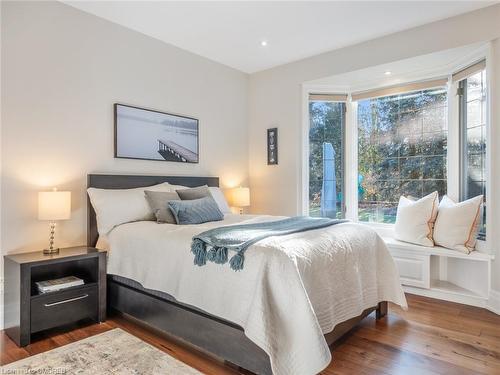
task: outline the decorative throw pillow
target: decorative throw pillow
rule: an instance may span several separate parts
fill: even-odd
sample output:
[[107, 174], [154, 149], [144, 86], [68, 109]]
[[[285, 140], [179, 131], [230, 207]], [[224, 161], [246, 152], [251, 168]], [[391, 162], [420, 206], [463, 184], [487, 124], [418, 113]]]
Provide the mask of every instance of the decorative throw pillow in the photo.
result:
[[436, 191], [420, 199], [416, 200], [411, 199], [401, 196], [399, 201], [395, 226], [395, 239], [424, 246], [434, 246], [433, 235], [433, 228], [438, 210], [438, 192]]
[[118, 225], [129, 222], [145, 220], [154, 220], [154, 215], [145, 197], [144, 192], [146, 189], [152, 191], [169, 191], [168, 185], [163, 183], [157, 185], [131, 189], [110, 189], [88, 188], [87, 191], [92, 205], [96, 213], [97, 224], [97, 228], [100, 235], [106, 234]]
[[476, 239], [480, 218], [481, 205], [483, 201], [483, 196], [481, 195], [459, 203], [456, 203], [448, 197], [444, 196], [439, 205], [438, 214], [434, 230], [434, 240], [437, 245], [451, 249], [460, 251], [468, 254], [475, 249]]
[[168, 202], [172, 200], [181, 200], [176, 192], [149, 191], [146, 190], [144, 193], [148, 202], [156, 217], [158, 223], [165, 223], [176, 224], [175, 218], [170, 210], [168, 206]]
[[191, 200], [198, 199], [211, 196], [207, 185], [203, 185], [205, 186], [193, 187], [195, 188], [180, 189], [176, 190], [176, 191], [179, 196], [181, 200]]
[[212, 197], [213, 197], [222, 213], [227, 214], [231, 213], [231, 210], [228, 204], [223, 192], [222, 191], [219, 187], [208, 187], [208, 189]]
[[168, 202], [168, 206], [170, 209], [176, 220], [177, 224], [198, 224], [213, 221], [219, 221], [224, 219], [224, 215], [219, 209], [214, 199], [211, 196], [202, 198], [190, 200], [180, 201], [173, 200]]
[[211, 196], [216, 202], [218, 206], [222, 213], [226, 214], [231, 212], [231, 210], [222, 191], [219, 187], [209, 187], [207, 185], [191, 188], [175, 189], [181, 200], [189, 200], [198, 199]]

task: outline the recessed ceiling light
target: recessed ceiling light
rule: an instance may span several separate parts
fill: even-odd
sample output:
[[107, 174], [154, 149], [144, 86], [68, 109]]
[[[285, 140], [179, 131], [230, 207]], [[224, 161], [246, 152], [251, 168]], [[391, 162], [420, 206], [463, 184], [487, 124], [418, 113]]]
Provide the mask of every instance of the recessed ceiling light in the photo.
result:
[[385, 73], [384, 74], [388, 76], [392, 74], [392, 72], [390, 71], [385, 71]]
[[262, 40], [260, 44], [261, 44], [261, 46], [265, 47], [269, 44], [268, 43], [266, 40]]

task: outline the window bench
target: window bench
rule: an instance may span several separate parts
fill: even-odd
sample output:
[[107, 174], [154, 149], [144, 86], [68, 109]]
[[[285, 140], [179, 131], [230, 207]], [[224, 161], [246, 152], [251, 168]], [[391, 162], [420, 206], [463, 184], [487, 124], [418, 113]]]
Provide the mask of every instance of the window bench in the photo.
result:
[[494, 258], [493, 255], [475, 251], [470, 254], [466, 254], [440, 247], [428, 247], [402, 242], [389, 237], [383, 237], [386, 244], [397, 265], [405, 292], [481, 307], [485, 307], [489, 298], [491, 274], [491, 263]]

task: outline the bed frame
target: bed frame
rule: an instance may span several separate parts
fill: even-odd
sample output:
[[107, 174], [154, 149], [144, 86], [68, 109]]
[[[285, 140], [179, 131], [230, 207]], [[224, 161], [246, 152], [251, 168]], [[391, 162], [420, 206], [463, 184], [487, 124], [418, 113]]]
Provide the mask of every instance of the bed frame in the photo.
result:
[[[269, 357], [264, 351], [245, 336], [243, 328], [233, 323], [200, 310], [195, 307], [155, 295], [142, 288], [137, 288], [113, 279], [108, 275], [108, 308], [127, 315], [138, 321], [176, 338], [202, 351], [220, 358], [231, 364], [245, 369], [257, 374], [272, 374]], [[218, 177], [153, 176], [89, 174], [88, 179], [88, 187], [111, 189], [123, 189], [149, 186], [164, 182], [192, 187], [203, 185], [214, 186], [220, 186]], [[350, 330], [366, 316], [375, 311], [378, 320], [387, 314], [387, 302], [384, 301], [373, 307], [367, 309], [361, 314], [336, 326], [334, 330], [325, 336], [329, 345], [336, 341]], [[87, 207], [88, 220], [87, 241], [88, 246], [96, 246], [98, 236], [95, 212], [88, 198]]]

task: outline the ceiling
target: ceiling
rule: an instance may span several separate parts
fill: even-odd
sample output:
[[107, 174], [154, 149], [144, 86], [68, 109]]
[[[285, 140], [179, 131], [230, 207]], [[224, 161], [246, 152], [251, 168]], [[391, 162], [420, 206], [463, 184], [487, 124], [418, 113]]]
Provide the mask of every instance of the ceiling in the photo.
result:
[[487, 45], [486, 43], [477, 43], [402, 60], [336, 75], [312, 81], [306, 82], [309, 87], [318, 88], [321, 93], [323, 88], [328, 92], [349, 92], [363, 91], [370, 89], [390, 86], [404, 83], [428, 80], [446, 77], [475, 61], [480, 60], [485, 53]]
[[[467, 12], [493, 4], [496, 1], [344, 1], [296, 2], [280, 1], [275, 2], [251, 1], [216, 2], [208, 1], [194, 2], [188, 1], [62, 1], [71, 6], [119, 24], [165, 42], [247, 73], [255, 72], [368, 40]], [[262, 46], [261, 41], [266, 41], [268, 46]]]

